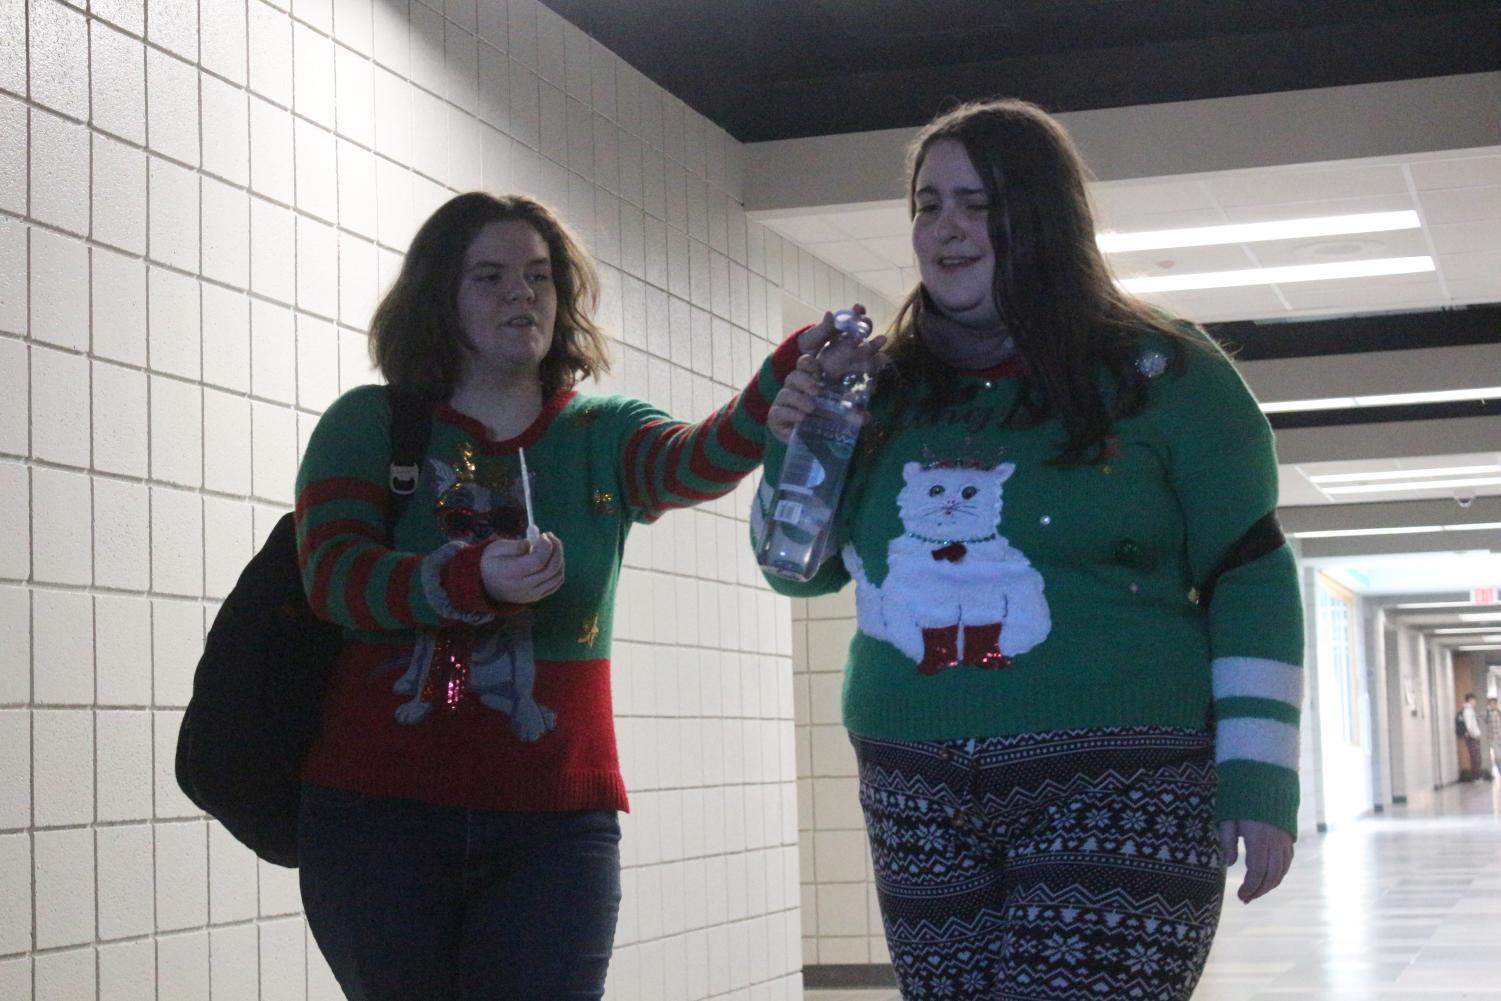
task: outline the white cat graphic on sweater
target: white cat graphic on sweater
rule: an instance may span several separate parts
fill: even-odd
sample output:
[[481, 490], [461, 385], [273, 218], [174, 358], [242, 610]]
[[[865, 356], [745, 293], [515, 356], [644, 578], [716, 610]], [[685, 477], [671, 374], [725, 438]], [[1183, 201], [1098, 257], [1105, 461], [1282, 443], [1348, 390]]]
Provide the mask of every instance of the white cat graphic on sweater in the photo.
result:
[[917, 663], [919, 674], [932, 675], [964, 662], [988, 670], [1010, 666], [1012, 658], [1041, 644], [1052, 631], [1042, 575], [999, 532], [1003, 485], [1017, 469], [1013, 462], [985, 468], [949, 463], [926, 465], [909, 461], [903, 468], [905, 485], [896, 498], [905, 532], [888, 543], [888, 573], [880, 586], [871, 583], [852, 544], [844, 546], [843, 559], [856, 585], [857, 619], [861, 632], [892, 644]]

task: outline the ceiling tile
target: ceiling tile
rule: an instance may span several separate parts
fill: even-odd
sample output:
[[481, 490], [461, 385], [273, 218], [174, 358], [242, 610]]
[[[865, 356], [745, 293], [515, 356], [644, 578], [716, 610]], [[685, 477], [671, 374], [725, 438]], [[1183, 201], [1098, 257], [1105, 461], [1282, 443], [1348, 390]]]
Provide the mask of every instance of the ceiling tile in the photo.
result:
[[1365, 474], [1407, 470], [1436, 469], [1494, 464], [1498, 462], [1498, 455], [1494, 452], [1467, 453], [1398, 457], [1375, 459], [1339, 460], [1299, 463], [1296, 468], [1309, 477], [1332, 475]]
[[1482, 253], [1501, 252], [1501, 226], [1489, 221], [1473, 221], [1444, 224], [1432, 224], [1427, 227], [1437, 254]]
[[1279, 507], [1317, 505], [1331, 503], [1327, 497], [1297, 472], [1296, 467], [1288, 466], [1279, 466], [1279, 498], [1278, 503]]
[[1469, 187], [1501, 184], [1501, 155], [1492, 154], [1448, 159], [1414, 162], [1409, 168], [1417, 189], [1422, 190]]
[[1116, 276], [1120, 278], [1146, 276], [1192, 274], [1253, 268], [1257, 266], [1255, 261], [1240, 244], [1201, 247], [1173, 248], [1145, 251], [1137, 251], [1107, 255], [1107, 262]]
[[1432, 273], [1327, 281], [1316, 281], [1279, 285], [1278, 289], [1292, 308], [1298, 310], [1321, 309], [1368, 311], [1373, 307], [1399, 305], [1440, 305], [1448, 303], [1437, 277]]
[[1310, 201], [1286, 201], [1253, 205], [1226, 207], [1225, 212], [1227, 220], [1237, 223], [1252, 222], [1265, 222], [1382, 212], [1410, 210], [1417, 207], [1408, 192], [1396, 194], [1365, 195], [1356, 197], [1341, 197]]
[[1470, 279], [1446, 282], [1451, 303], [1459, 304], [1493, 303], [1501, 302], [1501, 280], [1493, 279]]
[[1496, 465], [1501, 464], [1501, 454], [1493, 451], [1482, 451], [1469, 453], [1408, 457], [1397, 459], [1398, 467], [1405, 470], [1430, 469], [1464, 466]]
[[855, 272], [854, 277], [894, 303], [900, 301], [910, 289], [910, 285], [902, 280], [901, 269], [885, 268], [878, 270]]
[[1430, 252], [1428, 243], [1421, 229], [1294, 240], [1269, 241], [1247, 244], [1246, 248], [1254, 260], [1265, 267], [1300, 265], [1394, 257], [1427, 256]]
[[1473, 254], [1439, 255], [1436, 260], [1440, 273], [1446, 281], [1464, 281], [1489, 282], [1498, 289], [1501, 289], [1501, 252], [1485, 254]]
[[1400, 166], [1384, 164], [1326, 168], [1273, 169], [1250, 172], [1237, 172], [1209, 177], [1204, 182], [1222, 206], [1268, 205], [1298, 201], [1324, 201], [1359, 196], [1405, 194], [1407, 190], [1406, 179]]
[[1159, 305], [1173, 314], [1195, 322], [1209, 322], [1240, 319], [1261, 319], [1285, 316], [1288, 309], [1271, 286], [1249, 286], [1247, 287], [1188, 291], [1155, 294], [1141, 298]]
[[1376, 459], [1336, 460], [1316, 462], [1304, 462], [1292, 467], [1311, 480], [1311, 477], [1329, 475], [1362, 474], [1377, 472], [1390, 472], [1402, 469], [1399, 459], [1394, 458]]
[[904, 235], [899, 237], [884, 237], [868, 239], [862, 242], [865, 249], [877, 255], [889, 264], [905, 267], [914, 263], [910, 237]]
[[1141, 232], [1213, 226], [1223, 224], [1226, 220], [1222, 211], [1216, 207], [1168, 211], [1136, 212], [1119, 213], [1095, 210], [1096, 230], [1103, 232]]
[[1425, 220], [1429, 224], [1441, 224], [1488, 220], [1501, 220], [1501, 185], [1479, 187], [1447, 189], [1422, 192], [1419, 196]]
[[885, 207], [850, 210], [835, 212], [835, 221], [843, 231], [860, 240], [881, 237], [909, 237], [910, 223], [904, 202], [894, 202]]
[[809, 247], [819, 256], [841, 270], [857, 273], [881, 269], [890, 266], [891, 262], [867, 249], [861, 242], [854, 240], [841, 240], [832, 242], [814, 244]]
[[765, 225], [789, 239], [803, 246], [810, 246], [817, 243], [846, 239], [849, 235], [836, 228], [832, 229], [828, 214], [793, 216], [764, 220]]
[[[1338, 494], [1332, 495], [1333, 502], [1338, 504], [1451, 499], [1456, 492], [1454, 488], [1416, 490], [1398, 490], [1353, 494]], [[1477, 496], [1501, 496], [1501, 485], [1463, 488], [1467, 492], [1473, 491]], [[1454, 544], [1455, 549], [1462, 545], [1465, 533], [1456, 533], [1459, 538], [1451, 536], [1445, 541]]]
[[1091, 202], [1117, 225], [1136, 225], [1128, 220], [1172, 211], [1193, 210], [1214, 210], [1217, 203], [1200, 180], [1168, 180], [1138, 181], [1097, 182], [1089, 186]]

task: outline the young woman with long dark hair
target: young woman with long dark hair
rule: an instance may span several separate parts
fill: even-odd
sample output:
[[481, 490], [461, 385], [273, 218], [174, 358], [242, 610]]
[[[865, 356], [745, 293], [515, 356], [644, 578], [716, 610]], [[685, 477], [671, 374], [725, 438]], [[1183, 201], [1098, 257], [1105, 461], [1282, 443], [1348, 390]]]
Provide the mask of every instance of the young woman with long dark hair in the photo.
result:
[[[1226, 867], [1243, 841], [1249, 870], [1238, 895], [1246, 902], [1275, 887], [1290, 865], [1298, 804], [1297, 743], [1303, 637], [1295, 564], [1276, 524], [1276, 464], [1269, 425], [1227, 358], [1199, 331], [1134, 300], [1115, 286], [1096, 244], [1082, 162], [1059, 124], [1030, 103], [1006, 100], [964, 105], [930, 122], [910, 147], [908, 203], [920, 283], [901, 306], [837, 522], [842, 551], [805, 585], [768, 577], [778, 591], [811, 597], [855, 583], [858, 628], [847, 660], [842, 712], [859, 760], [860, 788], [887, 941], [905, 999], [1188, 998], [1204, 966], [1220, 912]], [[767, 426], [780, 441], [812, 407], [816, 362], [802, 358], [772, 405]], [[778, 481], [785, 449], [768, 448], [762, 502]]]

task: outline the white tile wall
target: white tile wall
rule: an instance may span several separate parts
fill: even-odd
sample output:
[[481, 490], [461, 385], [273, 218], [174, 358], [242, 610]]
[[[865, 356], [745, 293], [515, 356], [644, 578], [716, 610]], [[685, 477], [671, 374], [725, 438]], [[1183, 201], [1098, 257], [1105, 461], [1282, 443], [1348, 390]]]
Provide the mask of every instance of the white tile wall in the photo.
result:
[[[617, 341], [615, 370], [599, 388], [643, 396], [679, 414], [701, 416], [728, 398], [781, 335], [781, 294], [873, 302], [876, 297], [745, 218], [738, 203], [743, 157], [737, 143], [535, 0], [92, 0], [0, 2], [0, 511], [0, 635], [0, 899], [33, 904], [0, 908], [0, 997], [144, 999], [336, 999], [338, 991], [305, 930], [294, 873], [265, 866], [194, 809], [172, 780], [174, 742], [206, 623], [256, 543], [291, 502], [296, 461], [317, 414], [340, 392], [371, 379], [363, 328], [418, 224], [452, 192], [477, 187], [531, 192], [558, 207], [601, 262], [602, 318]], [[800, 995], [798, 937], [817, 934], [816, 915], [800, 916], [799, 873], [829, 884], [828, 915], [865, 936], [869, 911], [841, 901], [857, 886], [853, 828], [800, 852], [799, 810], [812, 817], [813, 786], [798, 790], [795, 774], [848, 784], [850, 766], [826, 692], [789, 668], [809, 634], [762, 585], [743, 543], [750, 486], [633, 535], [616, 622], [615, 709], [634, 811], [624, 818], [625, 899], [610, 984], [610, 1000], [727, 998], [784, 1001]]]
[[148, 938], [118, 943], [101, 945], [98, 951], [99, 996], [120, 1001], [151, 1001], [156, 997], [155, 984], [155, 943]]
[[93, 996], [97, 986], [94, 950], [85, 948], [66, 950], [38, 955], [34, 962], [34, 988], [36, 1001], [66, 1001], [71, 998]]
[[[157, 998], [161, 1001], [189, 1001], [209, 996], [210, 970], [209, 937], [203, 930], [162, 936], [157, 937]], [[283, 953], [284, 958], [293, 953]]]
[[853, 750], [841, 721], [840, 698], [846, 649], [855, 629], [852, 594], [848, 589], [840, 594], [793, 602], [793, 653], [797, 738], [802, 917], [802, 955], [804, 963], [825, 965], [882, 963], [887, 961], [866, 837], [858, 801], [858, 781]]
[[37, 652], [33, 659], [32, 697], [35, 704], [88, 706], [94, 702], [94, 683], [92, 602], [85, 592], [48, 589], [34, 590], [32, 597], [32, 633], [37, 642]]

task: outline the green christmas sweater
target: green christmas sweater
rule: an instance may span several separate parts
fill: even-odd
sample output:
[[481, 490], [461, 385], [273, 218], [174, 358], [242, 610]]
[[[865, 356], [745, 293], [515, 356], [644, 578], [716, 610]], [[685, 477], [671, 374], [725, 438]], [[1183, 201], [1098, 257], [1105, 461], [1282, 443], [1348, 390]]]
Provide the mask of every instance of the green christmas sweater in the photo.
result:
[[[345, 393], [323, 414], [309, 441], [297, 480], [296, 522], [305, 588], [315, 613], [345, 627], [346, 642], [334, 669], [320, 732], [303, 774], [308, 781], [339, 788], [477, 809], [535, 811], [628, 807], [615, 744], [609, 671], [614, 596], [628, 530], [669, 510], [724, 495], [762, 462], [766, 410], [797, 358], [795, 338], [775, 351], [743, 393], [700, 424], [686, 424], [637, 399], [554, 393], [530, 428], [511, 440], [495, 441], [481, 424], [445, 405], [436, 410], [418, 484], [388, 543], [383, 519], [388, 493], [391, 417], [383, 390], [369, 385]], [[556, 593], [527, 606], [493, 604], [481, 583], [480, 562], [485, 546], [497, 537], [521, 537], [527, 528], [523, 458], [537, 526], [563, 540], [566, 581]]]
[[[860, 736], [928, 740], [1133, 725], [1215, 728], [1219, 818], [1261, 820], [1296, 833], [1298, 729], [1303, 687], [1303, 625], [1294, 559], [1286, 544], [1223, 573], [1204, 608], [1194, 592], [1250, 527], [1277, 508], [1277, 476], [1271, 429], [1231, 362], [1217, 349], [1187, 348], [1181, 366], [1169, 365], [1168, 345], [1146, 336], [1137, 367], [1149, 377], [1149, 403], [1139, 415], [1117, 421], [1097, 464], [1065, 467], [1050, 463], [1064, 437], [1061, 421], [1007, 427], [1024, 374], [1016, 364], [984, 372], [954, 372], [974, 396], [933, 416], [911, 404], [927, 390], [903, 384], [875, 395], [835, 522], [839, 552], [802, 585], [768, 575], [772, 588], [790, 596], [816, 596], [856, 585], [857, 628], [844, 670], [843, 713], [846, 726]], [[786, 447], [772, 442], [753, 520], [753, 542], [764, 533], [764, 513], [782, 473]]]

